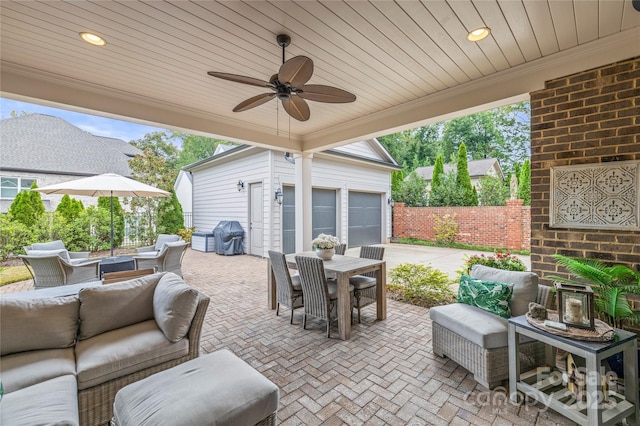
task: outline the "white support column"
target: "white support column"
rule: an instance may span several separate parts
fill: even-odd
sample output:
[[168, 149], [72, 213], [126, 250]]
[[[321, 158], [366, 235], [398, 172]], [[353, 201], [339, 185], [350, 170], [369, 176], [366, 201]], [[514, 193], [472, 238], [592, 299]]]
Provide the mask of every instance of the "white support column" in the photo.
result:
[[296, 159], [295, 166], [295, 233], [296, 237], [295, 252], [311, 251], [312, 231], [312, 162], [313, 154], [304, 152]]

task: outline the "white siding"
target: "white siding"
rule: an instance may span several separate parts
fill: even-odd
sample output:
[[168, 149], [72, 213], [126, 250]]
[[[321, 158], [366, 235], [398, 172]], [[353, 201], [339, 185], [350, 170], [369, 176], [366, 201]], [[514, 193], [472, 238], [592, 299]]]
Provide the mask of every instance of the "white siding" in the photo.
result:
[[191, 213], [193, 210], [192, 189], [192, 185], [187, 172], [181, 170], [179, 173], [178, 181], [176, 186], [174, 186], [174, 190], [183, 210], [184, 213]]
[[[248, 189], [250, 183], [262, 182], [264, 188], [270, 188], [269, 175], [269, 152], [264, 151], [247, 157], [235, 159], [231, 161], [217, 163], [213, 166], [193, 172], [193, 223], [198, 232], [211, 232], [216, 225], [222, 220], [235, 220], [239, 222], [245, 231], [245, 253], [247, 249], [248, 221]], [[245, 184], [245, 188], [239, 192], [236, 187], [238, 180], [242, 180]], [[272, 204], [265, 199], [265, 209]], [[269, 232], [268, 224], [265, 224], [265, 234]], [[265, 211], [265, 223], [269, 215]]]
[[337, 151], [362, 157], [377, 160], [383, 160], [378, 153], [373, 150], [369, 142], [365, 141], [361, 141], [334, 148], [335, 151]]

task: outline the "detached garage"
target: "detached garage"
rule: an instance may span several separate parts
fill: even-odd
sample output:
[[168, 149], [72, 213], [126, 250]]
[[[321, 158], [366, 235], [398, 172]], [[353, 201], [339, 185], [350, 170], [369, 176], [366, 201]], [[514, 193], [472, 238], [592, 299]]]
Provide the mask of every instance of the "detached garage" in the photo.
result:
[[[288, 253], [294, 252], [296, 238], [295, 155], [286, 157], [283, 152], [245, 145], [224, 149], [208, 159], [187, 166], [183, 170], [191, 174], [193, 207], [193, 224], [199, 232], [210, 232], [220, 220], [238, 220], [245, 230], [245, 249], [248, 254], [266, 257], [268, 250], [279, 250]], [[391, 236], [391, 211], [387, 203], [391, 190], [391, 171], [401, 168], [376, 139], [351, 144], [314, 154], [312, 161], [312, 230], [313, 238], [322, 233], [335, 235], [350, 247], [388, 242]], [[280, 205], [275, 195], [278, 190], [282, 193]]]

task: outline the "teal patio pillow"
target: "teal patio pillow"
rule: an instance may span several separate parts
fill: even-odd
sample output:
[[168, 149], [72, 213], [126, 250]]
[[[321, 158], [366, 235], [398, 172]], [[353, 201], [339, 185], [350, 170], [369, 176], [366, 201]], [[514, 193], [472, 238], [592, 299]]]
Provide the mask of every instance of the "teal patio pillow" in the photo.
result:
[[511, 314], [510, 303], [513, 291], [513, 285], [499, 282], [485, 281], [471, 277], [465, 274], [462, 274], [460, 281], [457, 299], [458, 302], [477, 307], [497, 315], [504, 318], [510, 318]]

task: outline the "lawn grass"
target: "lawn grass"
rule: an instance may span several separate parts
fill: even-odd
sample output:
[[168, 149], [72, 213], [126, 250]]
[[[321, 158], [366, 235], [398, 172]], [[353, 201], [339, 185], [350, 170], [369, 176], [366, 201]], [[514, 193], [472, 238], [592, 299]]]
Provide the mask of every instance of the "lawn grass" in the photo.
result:
[[421, 245], [437, 247], [441, 247], [461, 249], [480, 251], [493, 252], [497, 251], [508, 252], [515, 254], [526, 255], [530, 255], [530, 250], [511, 250], [504, 248], [499, 248], [479, 246], [464, 244], [457, 243], [445, 244], [424, 240], [412, 238], [399, 238], [394, 240], [394, 242], [404, 244]]
[[18, 266], [6, 267], [0, 268], [0, 286], [2, 286], [16, 282], [31, 279], [31, 275], [26, 266], [22, 265], [23, 266]]

